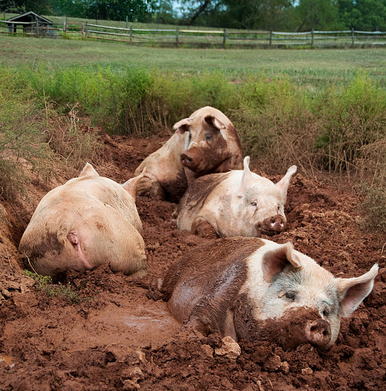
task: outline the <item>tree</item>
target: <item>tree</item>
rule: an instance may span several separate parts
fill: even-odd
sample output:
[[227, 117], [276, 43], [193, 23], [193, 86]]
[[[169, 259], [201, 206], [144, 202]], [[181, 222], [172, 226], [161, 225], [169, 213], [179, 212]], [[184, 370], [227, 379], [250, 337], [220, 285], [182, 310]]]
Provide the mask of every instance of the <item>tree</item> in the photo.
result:
[[178, 19], [177, 13], [175, 9], [175, 2], [172, 0], [160, 0], [158, 1], [153, 1], [149, 3], [149, 11], [152, 15], [152, 20], [157, 23], [169, 24], [173, 24], [177, 23]]
[[182, 23], [193, 24], [199, 23], [213, 26], [255, 29], [277, 29], [284, 20], [286, 10], [292, 7], [294, 0], [201, 0], [197, 1], [193, 0], [180, 0], [185, 7], [186, 12]]
[[300, 0], [299, 4], [296, 8], [296, 12], [299, 17], [300, 23], [297, 27], [296, 31], [308, 31], [312, 29], [327, 30], [336, 30], [344, 28], [339, 16], [339, 8], [337, 0]]
[[357, 30], [370, 31], [377, 30], [386, 31], [386, 0], [338, 0], [339, 12], [342, 22], [346, 25], [347, 28], [353, 28]]
[[50, 6], [51, 4], [51, 0], [15, 0], [9, 3], [13, 3], [15, 8], [20, 12], [27, 12], [32, 11], [39, 14], [50, 14], [51, 10]]

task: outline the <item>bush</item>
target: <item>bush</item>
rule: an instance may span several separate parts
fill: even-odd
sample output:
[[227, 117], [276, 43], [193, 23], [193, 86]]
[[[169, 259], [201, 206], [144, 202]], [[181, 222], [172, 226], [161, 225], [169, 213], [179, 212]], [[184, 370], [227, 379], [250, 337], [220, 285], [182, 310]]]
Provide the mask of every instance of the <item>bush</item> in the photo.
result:
[[20, 80], [13, 72], [0, 68], [0, 180], [0, 193], [4, 198], [11, 199], [18, 192], [23, 191], [24, 185], [27, 179], [20, 168], [21, 166], [28, 167], [37, 172], [44, 170], [41, 157], [48, 157], [48, 148], [44, 141], [46, 124], [45, 112], [36, 106], [36, 102], [33, 96], [33, 92], [28, 85], [21, 87]]
[[362, 148], [375, 142], [385, 136], [386, 126], [386, 92], [375, 86], [371, 80], [364, 74], [360, 74], [353, 80], [348, 88], [333, 88], [326, 91], [315, 106], [314, 111], [319, 120], [320, 133], [315, 142], [315, 147], [321, 157], [320, 166], [331, 171], [341, 171], [355, 168], [357, 159], [361, 158]]
[[315, 119], [308, 108], [309, 104], [306, 96], [297, 89], [286, 79], [271, 80], [263, 76], [245, 82], [240, 88], [239, 93], [240, 99], [239, 103], [240, 107], [230, 112], [233, 121], [239, 133], [243, 148], [244, 154], [258, 158], [261, 169], [267, 172], [287, 169], [291, 164], [297, 164], [305, 170], [312, 169], [314, 162], [314, 155], [313, 146], [317, 130], [314, 124]]
[[386, 233], [386, 187], [371, 186], [363, 185], [361, 187], [361, 192], [364, 198], [361, 204], [360, 202], [359, 208], [362, 218], [362, 224], [363, 228], [369, 231], [374, 232], [378, 234], [385, 235]]

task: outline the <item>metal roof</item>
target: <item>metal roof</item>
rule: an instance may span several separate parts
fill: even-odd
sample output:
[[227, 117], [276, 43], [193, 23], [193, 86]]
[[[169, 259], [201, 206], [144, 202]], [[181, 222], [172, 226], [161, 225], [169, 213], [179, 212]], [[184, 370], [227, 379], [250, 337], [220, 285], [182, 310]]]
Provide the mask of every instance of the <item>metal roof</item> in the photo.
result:
[[4, 22], [11, 24], [26, 24], [35, 23], [37, 19], [44, 23], [49, 24], [53, 24], [53, 22], [31, 11], [30, 11], [23, 14], [15, 16], [11, 18]]

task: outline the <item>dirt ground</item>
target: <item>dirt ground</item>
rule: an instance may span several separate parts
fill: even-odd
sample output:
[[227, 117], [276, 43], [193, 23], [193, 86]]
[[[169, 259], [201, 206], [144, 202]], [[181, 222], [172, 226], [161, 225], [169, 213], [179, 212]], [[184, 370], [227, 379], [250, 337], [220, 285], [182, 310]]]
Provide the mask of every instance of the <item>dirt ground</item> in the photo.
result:
[[[2, 201], [0, 208], [0, 390], [180, 390], [242, 390], [246, 391], [281, 390], [384, 390], [386, 386], [386, 272], [383, 248], [386, 239], [362, 232], [357, 207], [358, 197], [348, 188], [306, 179], [302, 171], [293, 178], [289, 191], [287, 207], [288, 227], [286, 231], [269, 239], [282, 243], [291, 240], [297, 249], [314, 258], [318, 263], [338, 276], [353, 277], [368, 271], [376, 261], [381, 268], [373, 291], [351, 318], [343, 320], [337, 343], [328, 352], [320, 352], [307, 343], [289, 351], [273, 341], [240, 342], [240, 355], [224, 352], [222, 339], [216, 335], [205, 337], [178, 324], [169, 313], [165, 302], [146, 299], [146, 287], [150, 278], [162, 275], [170, 264], [206, 240], [178, 230], [171, 216], [176, 204], [138, 197], [137, 206], [144, 225], [144, 236], [148, 258], [148, 276], [143, 282], [112, 271], [106, 266], [84, 273], [69, 273], [59, 286], [73, 295], [53, 295], [52, 291], [42, 288], [23, 273], [16, 247], [21, 235], [41, 197], [51, 188], [70, 179], [63, 176], [49, 185], [31, 177], [30, 195], [11, 205]], [[105, 139], [106, 159], [95, 167], [100, 174], [121, 183], [130, 178], [141, 160], [161, 145], [165, 138], [155, 136], [149, 139], [135, 139], [117, 136]], [[252, 161], [251, 168], [260, 174], [256, 162]]]

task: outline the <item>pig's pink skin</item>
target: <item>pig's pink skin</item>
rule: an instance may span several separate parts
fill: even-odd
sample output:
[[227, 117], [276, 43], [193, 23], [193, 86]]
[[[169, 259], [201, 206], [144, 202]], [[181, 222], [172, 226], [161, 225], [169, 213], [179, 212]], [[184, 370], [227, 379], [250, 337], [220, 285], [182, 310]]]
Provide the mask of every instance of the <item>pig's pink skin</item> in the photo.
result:
[[146, 275], [146, 263], [145, 246], [142, 236], [142, 224], [135, 205], [135, 194], [137, 182], [145, 175], [141, 174], [121, 185], [107, 178], [101, 177], [88, 162], [79, 177], [72, 179], [65, 184], [52, 190], [41, 200], [32, 217], [20, 241], [19, 250], [25, 260], [26, 267], [42, 275], [56, 276], [61, 273], [70, 270], [82, 271], [96, 267], [102, 264], [109, 264], [113, 270], [135, 275], [139, 277]]
[[263, 234], [273, 234], [282, 232], [286, 227], [287, 222], [284, 211], [290, 180], [297, 170], [296, 166], [291, 166], [284, 177], [276, 184], [269, 180], [254, 173], [249, 170], [249, 157], [245, 157], [244, 162], [244, 170], [233, 170], [227, 173], [206, 175], [194, 181], [189, 187], [179, 204], [177, 212], [177, 225], [180, 230], [187, 230], [200, 236], [202, 232], [206, 232], [202, 226], [210, 225], [218, 237], [246, 236], [251, 237], [259, 237]]

